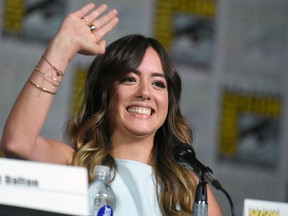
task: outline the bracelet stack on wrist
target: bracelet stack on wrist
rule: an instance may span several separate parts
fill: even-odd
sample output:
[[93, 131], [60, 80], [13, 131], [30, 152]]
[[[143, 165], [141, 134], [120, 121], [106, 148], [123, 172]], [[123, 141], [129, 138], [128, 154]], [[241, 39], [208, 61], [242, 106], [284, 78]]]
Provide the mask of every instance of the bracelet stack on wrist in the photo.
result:
[[[30, 84], [31, 84], [42, 92], [43, 92], [54, 95], [57, 93], [57, 89], [60, 85], [61, 83], [57, 78], [64, 75], [63, 72], [50, 63], [50, 62], [43, 56], [40, 57], [49, 65], [49, 69], [45, 72], [41, 71], [39, 68], [39, 66], [36, 66], [34, 70], [36, 75], [40, 76], [42, 79], [41, 84], [36, 83], [30, 79], [28, 80]], [[51, 84], [51, 90], [47, 89], [48, 88], [43, 87], [45, 82]]]

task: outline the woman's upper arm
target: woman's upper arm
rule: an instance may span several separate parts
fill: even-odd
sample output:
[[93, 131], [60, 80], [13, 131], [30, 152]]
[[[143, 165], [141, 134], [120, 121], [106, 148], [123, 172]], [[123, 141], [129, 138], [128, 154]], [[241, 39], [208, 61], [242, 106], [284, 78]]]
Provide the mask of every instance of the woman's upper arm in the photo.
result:
[[207, 193], [208, 199], [208, 216], [222, 216], [222, 212], [218, 203], [210, 187], [208, 186], [207, 185], [207, 189], [208, 195]]
[[[25, 144], [21, 145], [22, 144], [8, 145], [12, 147], [3, 149], [6, 157], [20, 159], [36, 161], [40, 162], [44, 162], [62, 164], [71, 164], [74, 151], [72, 147], [64, 143], [59, 141], [46, 139], [40, 136], [38, 136], [35, 141], [32, 145]], [[15, 150], [14, 148], [15, 145]]]
[[[47, 140], [41, 137], [38, 137], [37, 144], [38, 151], [34, 151], [39, 153], [37, 155], [33, 155], [32, 161], [33, 160], [38, 161], [55, 163], [62, 164], [71, 164], [74, 151], [72, 147], [65, 143], [54, 140]], [[43, 155], [39, 155], [40, 152]], [[42, 142], [46, 142], [47, 143], [42, 143]]]

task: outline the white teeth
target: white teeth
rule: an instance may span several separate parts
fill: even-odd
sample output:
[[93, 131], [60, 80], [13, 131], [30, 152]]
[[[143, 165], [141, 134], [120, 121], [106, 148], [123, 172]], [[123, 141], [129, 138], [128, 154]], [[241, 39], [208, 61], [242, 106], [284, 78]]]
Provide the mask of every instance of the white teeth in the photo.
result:
[[151, 115], [151, 109], [149, 108], [132, 107], [131, 106], [128, 110], [128, 112], [132, 113], [136, 113], [146, 115]]

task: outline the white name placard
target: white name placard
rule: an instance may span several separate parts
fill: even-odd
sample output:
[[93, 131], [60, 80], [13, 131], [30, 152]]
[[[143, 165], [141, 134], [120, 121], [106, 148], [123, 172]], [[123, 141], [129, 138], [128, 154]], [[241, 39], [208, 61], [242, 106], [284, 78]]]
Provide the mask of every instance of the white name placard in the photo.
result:
[[60, 214], [75, 215], [87, 215], [88, 209], [88, 198], [87, 194], [88, 188], [88, 179], [87, 170], [84, 168], [69, 166], [44, 163], [0, 158], [0, 205], [6, 206], [12, 206], [58, 213]]
[[288, 203], [280, 202], [267, 201], [261, 200], [249, 199], [245, 199], [244, 202], [244, 211], [243, 216], [288, 216]]

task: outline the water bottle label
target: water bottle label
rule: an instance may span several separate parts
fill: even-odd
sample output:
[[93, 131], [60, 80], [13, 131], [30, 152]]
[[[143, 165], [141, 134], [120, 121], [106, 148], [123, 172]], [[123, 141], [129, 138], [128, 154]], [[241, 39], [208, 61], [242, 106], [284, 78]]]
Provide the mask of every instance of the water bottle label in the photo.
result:
[[111, 207], [107, 205], [106, 205], [102, 207], [101, 207], [98, 212], [97, 215], [98, 216], [113, 216], [113, 211], [112, 207]]

